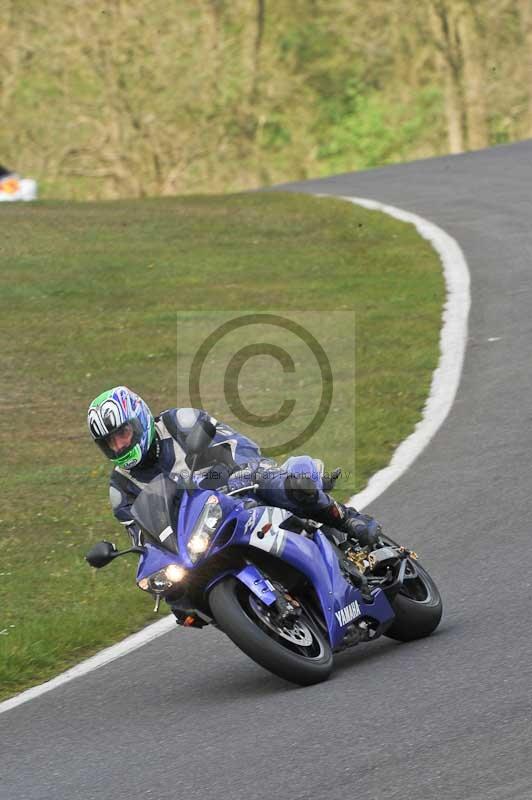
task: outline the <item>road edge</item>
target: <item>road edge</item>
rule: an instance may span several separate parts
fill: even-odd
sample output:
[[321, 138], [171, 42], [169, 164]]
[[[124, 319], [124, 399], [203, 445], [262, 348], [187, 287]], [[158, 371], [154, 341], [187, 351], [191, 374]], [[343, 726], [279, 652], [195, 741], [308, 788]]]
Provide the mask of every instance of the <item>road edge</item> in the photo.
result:
[[[418, 215], [371, 199], [349, 196], [320, 194], [316, 196], [342, 199], [371, 210], [377, 210], [404, 222], [413, 224], [421, 237], [429, 241], [438, 254], [442, 264], [447, 293], [443, 311], [440, 338], [440, 358], [432, 379], [430, 391], [422, 415], [413, 432], [396, 449], [388, 466], [373, 475], [364, 490], [348, 499], [348, 504], [362, 509], [378, 497], [407, 470], [426, 447], [449, 414], [459, 385], [466, 348], [470, 300], [470, 275], [465, 257], [457, 241], [437, 225]], [[141, 647], [172, 629], [175, 624], [173, 615], [169, 615], [116, 644], [112, 645], [48, 681], [24, 691], [0, 703], [0, 714], [42, 695], [62, 685], [86, 674]]]
[[[342, 199], [371, 210], [377, 210], [404, 222], [413, 224], [420, 236], [428, 241], [439, 255], [446, 285], [446, 299], [443, 309], [440, 337], [440, 358], [432, 378], [430, 390], [422, 412], [422, 417], [411, 434], [395, 450], [388, 466], [373, 475], [363, 490], [349, 498], [346, 504], [362, 509], [371, 503], [402, 475], [406, 472], [429, 443], [443, 423], [451, 410], [460, 382], [467, 343], [469, 310], [471, 305], [469, 268], [463, 252], [455, 239], [434, 223], [414, 213], [370, 199], [350, 196]], [[330, 197], [334, 195], [320, 195]]]

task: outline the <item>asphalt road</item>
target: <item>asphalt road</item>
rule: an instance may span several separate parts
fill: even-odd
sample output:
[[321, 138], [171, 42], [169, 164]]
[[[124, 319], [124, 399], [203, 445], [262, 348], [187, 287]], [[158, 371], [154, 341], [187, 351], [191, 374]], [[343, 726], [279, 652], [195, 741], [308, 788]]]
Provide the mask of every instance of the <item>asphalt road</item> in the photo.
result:
[[405, 645], [385, 640], [341, 654], [331, 681], [314, 687], [295, 689], [258, 668], [215, 630], [174, 632], [103, 668], [0, 716], [0, 797], [4, 800], [71, 800], [142, 798], [199, 800], [285, 798], [440, 800], [454, 799], [503, 800], [532, 798], [531, 721], [532, 664], [530, 526], [532, 503], [529, 466], [532, 443], [532, 142], [293, 185], [289, 189], [365, 196], [414, 211], [439, 224], [460, 242], [472, 273], [472, 305], [469, 340], [461, 386], [450, 417], [410, 470], [372, 505], [372, 511], [394, 535], [417, 549], [444, 592], [445, 616], [438, 633], [426, 640]]

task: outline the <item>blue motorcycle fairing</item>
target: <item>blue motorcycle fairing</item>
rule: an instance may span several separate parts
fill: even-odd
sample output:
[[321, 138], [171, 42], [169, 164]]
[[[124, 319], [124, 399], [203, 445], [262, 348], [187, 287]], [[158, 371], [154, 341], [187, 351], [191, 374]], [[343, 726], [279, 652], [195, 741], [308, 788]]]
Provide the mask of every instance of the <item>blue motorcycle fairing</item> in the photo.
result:
[[246, 545], [263, 550], [289, 564], [308, 578], [315, 591], [321, 607], [332, 647], [337, 648], [344, 638], [346, 625], [355, 620], [366, 616], [372, 618], [382, 625], [394, 619], [394, 612], [384, 593], [379, 589], [374, 590], [372, 603], [366, 603], [362, 598], [360, 591], [345, 579], [332, 546], [325, 536], [317, 529], [313, 540], [278, 526], [292, 514], [281, 509], [265, 506], [259, 506], [249, 511], [246, 523], [238, 525], [231, 543]]
[[203, 558], [193, 563], [188, 553], [187, 544], [208, 498], [214, 495], [217, 499], [222, 510], [222, 522], [214, 535], [212, 544], [207, 551], [206, 556], [212, 555], [218, 549], [215, 544], [216, 538], [223, 528], [231, 519], [231, 514], [241, 502], [214, 490], [202, 490], [194, 493], [192, 497], [184, 495], [179, 508], [177, 528], [179, 559], [180, 563], [189, 569], [193, 569]]
[[274, 588], [268, 579], [263, 576], [261, 572], [255, 565], [250, 564], [239, 570], [228, 570], [216, 576], [207, 586], [205, 590], [205, 595], [222, 579], [231, 574], [240, 581], [267, 606], [272, 605], [276, 600], [277, 596]]
[[170, 564], [174, 564], [179, 563], [179, 558], [172, 552], [160, 549], [156, 546], [149, 543], [143, 544], [144, 552], [140, 554], [137, 570], [136, 581], [146, 578], [164, 568]]
[[[313, 539], [281, 527], [292, 514], [288, 511], [277, 506], [257, 505], [252, 506], [241, 496], [230, 497], [222, 492], [196, 489], [192, 495], [182, 495], [177, 519], [171, 527], [177, 536], [178, 554], [149, 545], [140, 559], [137, 580], [150, 575], [171, 563], [179, 563], [193, 576], [195, 568], [205, 564], [211, 556], [223, 551], [227, 546], [238, 545], [265, 551], [271, 556], [287, 563], [308, 580], [314, 591], [320, 606], [332, 648], [336, 649], [342, 644], [347, 628], [353, 622], [367, 617], [380, 627], [393, 620], [394, 612], [386, 596], [380, 588], [373, 591], [373, 602], [364, 602], [359, 590], [346, 579], [340, 567], [337, 554], [328, 539], [318, 529], [313, 535]], [[220, 505], [222, 515], [218, 529], [213, 532], [211, 543], [206, 552], [193, 564], [188, 553], [187, 544], [209, 496], [215, 496]], [[233, 574], [267, 605], [271, 605], [277, 597], [267, 578], [258, 567], [251, 564], [243, 568], [223, 570], [207, 585], [206, 592], [224, 575]], [[223, 535], [228, 523], [233, 528], [230, 537]]]
[[[315, 542], [331, 576], [334, 602], [332, 608], [334, 619], [332, 623], [336, 633], [334, 637], [335, 642], [334, 647], [340, 644], [345, 633], [344, 628], [351, 621], [358, 618], [369, 617], [376, 620], [382, 625], [392, 621], [395, 614], [384, 592], [377, 588], [372, 591], [373, 603], [365, 602], [359, 590], [346, 580], [341, 570], [337, 557], [329, 540], [318, 530], [315, 535]], [[356, 602], [360, 613], [350, 619], [353, 610], [349, 607]], [[344, 610], [348, 608], [348, 614]]]

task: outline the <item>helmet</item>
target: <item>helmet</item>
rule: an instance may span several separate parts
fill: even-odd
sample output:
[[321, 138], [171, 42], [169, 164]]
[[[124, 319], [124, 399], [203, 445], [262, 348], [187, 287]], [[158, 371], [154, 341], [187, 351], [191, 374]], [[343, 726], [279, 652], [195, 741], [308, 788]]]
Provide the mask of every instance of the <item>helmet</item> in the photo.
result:
[[93, 439], [107, 457], [117, 466], [130, 469], [138, 465], [148, 452], [155, 437], [155, 429], [154, 418], [145, 402], [136, 394], [124, 386], [119, 386], [102, 393], [94, 399], [88, 410], [88, 426]]

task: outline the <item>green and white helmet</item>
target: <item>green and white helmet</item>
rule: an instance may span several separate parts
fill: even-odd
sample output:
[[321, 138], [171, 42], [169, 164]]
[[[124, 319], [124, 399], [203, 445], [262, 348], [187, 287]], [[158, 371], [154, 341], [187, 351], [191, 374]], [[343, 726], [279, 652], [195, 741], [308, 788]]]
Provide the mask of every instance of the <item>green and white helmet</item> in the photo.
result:
[[138, 465], [148, 452], [155, 438], [155, 428], [154, 419], [147, 404], [136, 394], [124, 386], [119, 386], [102, 393], [92, 401], [88, 410], [88, 426], [93, 439], [103, 452], [115, 465], [129, 470]]

